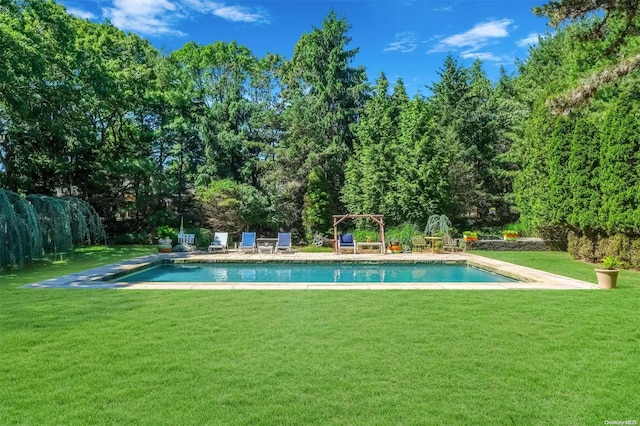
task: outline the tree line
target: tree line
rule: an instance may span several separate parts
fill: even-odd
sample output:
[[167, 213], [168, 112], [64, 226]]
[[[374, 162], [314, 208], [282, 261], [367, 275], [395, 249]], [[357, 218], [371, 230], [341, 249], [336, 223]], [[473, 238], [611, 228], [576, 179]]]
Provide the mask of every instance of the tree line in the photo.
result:
[[[75, 195], [96, 207], [110, 234], [143, 233], [161, 224], [177, 223], [180, 215], [193, 225], [236, 232], [250, 227], [259, 231], [293, 230], [304, 236], [329, 230], [332, 213], [383, 213], [389, 226], [412, 223], [423, 227], [431, 214], [446, 214], [460, 230], [519, 222], [522, 232], [551, 232], [553, 238], [567, 242], [568, 236], [639, 234], [635, 120], [638, 96], [636, 56], [638, 52], [637, 18], [631, 4], [607, 2], [594, 6], [587, 2], [552, 2], [535, 10], [555, 23], [574, 20], [542, 38], [513, 76], [503, 71], [498, 81], [490, 82], [479, 60], [467, 68], [450, 55], [445, 59], [427, 95], [408, 96], [402, 79], [391, 83], [383, 72], [370, 82], [363, 67], [355, 65], [359, 49], [350, 47], [348, 20], [330, 11], [321, 24], [299, 38], [291, 58], [272, 53], [258, 59], [248, 48], [234, 42], [199, 45], [192, 42], [164, 55], [145, 40], [106, 23], [93, 23], [70, 16], [63, 7], [50, 0], [0, 0], [0, 186], [18, 194]], [[588, 7], [604, 9], [603, 16], [590, 17]]]

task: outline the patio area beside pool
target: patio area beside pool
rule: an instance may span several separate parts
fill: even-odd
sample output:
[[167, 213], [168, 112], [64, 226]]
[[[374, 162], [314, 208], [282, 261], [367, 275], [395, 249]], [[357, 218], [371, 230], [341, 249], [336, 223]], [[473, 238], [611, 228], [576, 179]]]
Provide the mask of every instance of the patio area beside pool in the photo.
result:
[[[249, 254], [231, 251], [223, 254], [208, 254], [203, 252], [181, 253], [159, 253], [28, 285], [24, 288], [73, 288], [96, 289], [143, 289], [184, 290], [188, 289], [207, 290], [411, 290], [572, 290], [580, 289], [592, 290], [597, 289], [597, 285], [570, 278], [479, 256], [467, 253], [442, 253], [364, 254], [305, 253], [299, 252], [274, 254], [266, 253]], [[271, 261], [284, 262], [325, 262], [446, 263], [463, 263], [519, 280], [519, 282], [485, 283], [334, 283], [248, 283], [244, 282], [222, 283], [156, 283], [147, 282], [135, 283], [117, 283], [118, 277], [152, 265], [171, 261], [179, 263], [240, 262], [253, 263], [262, 263]]]

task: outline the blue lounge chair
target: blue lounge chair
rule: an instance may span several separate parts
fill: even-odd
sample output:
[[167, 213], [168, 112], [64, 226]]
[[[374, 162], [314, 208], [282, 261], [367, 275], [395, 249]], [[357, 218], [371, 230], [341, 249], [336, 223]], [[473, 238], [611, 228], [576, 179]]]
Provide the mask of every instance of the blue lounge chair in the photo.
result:
[[276, 253], [280, 250], [282, 250], [291, 253], [292, 249], [292, 242], [291, 244], [292, 237], [290, 232], [286, 233], [278, 233], [278, 240], [275, 247]]
[[339, 234], [338, 245], [338, 252], [342, 252], [342, 249], [346, 249], [353, 250], [354, 255], [357, 251], [356, 250], [356, 243], [352, 234], [341, 234], [340, 236]]
[[256, 252], [256, 232], [243, 232], [241, 241], [238, 249], [242, 251], [247, 251]]

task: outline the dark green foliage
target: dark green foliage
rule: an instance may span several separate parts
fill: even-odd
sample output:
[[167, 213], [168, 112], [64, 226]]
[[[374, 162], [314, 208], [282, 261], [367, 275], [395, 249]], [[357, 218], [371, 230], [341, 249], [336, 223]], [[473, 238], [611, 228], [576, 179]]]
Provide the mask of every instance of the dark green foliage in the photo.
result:
[[569, 160], [569, 154], [573, 131], [573, 120], [564, 117], [560, 117], [555, 120], [555, 125], [548, 145], [549, 187], [549, 224], [554, 225], [564, 224], [572, 210], [569, 180], [567, 172], [567, 167]]
[[637, 18], [640, 13], [640, 9], [637, 0], [553, 0], [541, 6], [533, 8], [534, 13], [539, 16], [546, 16], [556, 28], [565, 21], [573, 21], [586, 19], [596, 13], [604, 12], [604, 16], [582, 35], [582, 39], [589, 40], [608, 40], [610, 44], [606, 49], [608, 53], [616, 52], [624, 43], [626, 36], [640, 34], [640, 24]]
[[640, 193], [638, 189], [640, 185], [640, 123], [637, 119], [640, 115], [639, 98], [632, 93], [623, 92], [609, 113], [603, 126], [601, 151], [600, 184], [602, 195], [602, 206], [600, 216], [603, 228], [611, 233], [619, 232], [630, 233], [640, 233]]
[[202, 187], [198, 189], [197, 197], [201, 203], [204, 216], [203, 219], [210, 229], [221, 232], [239, 233], [248, 229], [257, 230], [265, 224], [270, 224], [270, 215], [265, 197], [252, 186], [244, 184], [239, 184], [229, 179], [211, 181], [208, 187]]
[[73, 246], [70, 209], [68, 203], [61, 199], [42, 195], [29, 195], [26, 198], [34, 207], [38, 215], [42, 236], [43, 245], [45, 252], [62, 252], [71, 249]]
[[572, 207], [567, 216], [567, 221], [569, 225], [577, 229], [595, 229], [599, 227], [598, 217], [602, 196], [600, 190], [598, 178], [598, 169], [600, 162], [600, 143], [597, 124], [585, 117], [577, 117], [571, 142], [568, 165], [566, 170], [569, 188], [572, 197], [570, 203]]
[[354, 147], [354, 152], [346, 166], [345, 183], [342, 189], [342, 199], [349, 212], [355, 214], [383, 214], [388, 224], [397, 223], [403, 207], [401, 200], [405, 198], [404, 194], [406, 187], [398, 182], [400, 176], [410, 171], [406, 165], [400, 164], [400, 157], [413, 146], [400, 139], [400, 121], [402, 111], [411, 107], [403, 85], [400, 81], [396, 86], [393, 95], [389, 94], [389, 84], [384, 73], [378, 79], [373, 96], [367, 103], [356, 129], [357, 140]]
[[407, 249], [411, 247], [412, 238], [417, 235], [422, 234], [421, 230], [419, 229], [417, 225], [410, 223], [404, 223], [402, 224], [388, 229], [385, 234], [385, 238], [387, 243], [394, 241], [400, 242], [401, 246]]
[[73, 197], [64, 197], [63, 200], [68, 204], [73, 245], [94, 245], [106, 243], [106, 235], [100, 217], [94, 208], [90, 204], [83, 200]]
[[[392, 88], [383, 72], [372, 87], [368, 87], [364, 69], [354, 64], [359, 48], [350, 48], [349, 23], [331, 11], [320, 26], [301, 36], [289, 60], [273, 54], [257, 59], [246, 46], [223, 42], [202, 46], [190, 43], [164, 56], [146, 40], [105, 23], [97, 24], [70, 16], [59, 4], [44, 0], [2, 0], [0, 12], [0, 41], [3, 64], [0, 68], [0, 185], [20, 194], [74, 194], [84, 201], [30, 196], [29, 201], [4, 194], [12, 208], [11, 227], [4, 227], [5, 242], [25, 241], [21, 229], [40, 229], [43, 240], [15, 250], [11, 263], [68, 247], [105, 240], [93, 205], [109, 229], [144, 239], [158, 225], [175, 225], [181, 215], [193, 226], [235, 232], [250, 228], [260, 231], [324, 232], [330, 228], [330, 214], [342, 212], [384, 214], [388, 227], [414, 222], [423, 228], [432, 214], [446, 214], [457, 227], [483, 229], [517, 221], [563, 245], [570, 230], [582, 235], [628, 235], [631, 242], [609, 246], [627, 251], [640, 231], [640, 149], [638, 53], [640, 49], [636, 0], [593, 2], [578, 0], [551, 2], [537, 11], [556, 22], [579, 20], [542, 39], [513, 79], [503, 72], [496, 85], [488, 79], [479, 61], [465, 68], [452, 55], [446, 58], [428, 97], [409, 98], [401, 79]], [[572, 100], [561, 118], [555, 115], [554, 100], [561, 96]], [[604, 18], [580, 20], [593, 10], [603, 10]], [[68, 216], [69, 229], [51, 217]], [[35, 224], [32, 207], [37, 205], [41, 219]]]
[[[351, 125], [356, 122], [365, 99], [365, 75], [363, 67], [353, 67], [351, 63], [359, 49], [346, 50], [350, 40], [347, 34], [350, 26], [344, 18], [338, 18], [332, 10], [324, 20], [321, 28], [315, 28], [309, 33], [302, 36], [295, 46], [293, 57], [278, 70], [282, 83], [282, 124], [285, 130], [275, 151], [276, 163], [269, 178], [281, 187], [288, 186], [287, 203], [294, 204], [299, 218], [303, 202], [307, 177], [316, 166], [321, 168], [332, 190], [332, 202], [338, 202], [337, 195], [344, 183], [345, 167], [354, 147], [354, 136]], [[341, 207], [335, 204], [331, 208], [337, 212]]]
[[618, 233], [610, 235], [603, 233], [573, 231], [568, 234], [568, 252], [575, 258], [594, 263], [599, 261], [605, 257], [612, 256], [619, 258], [627, 268], [640, 269], [640, 235], [636, 234], [631, 235], [627, 234]]
[[332, 210], [333, 202], [331, 194], [331, 188], [325, 177], [321, 168], [316, 166], [310, 173], [307, 180], [307, 191], [304, 197], [304, 203], [302, 213], [303, 226], [308, 239], [312, 238], [315, 233], [324, 234], [328, 234], [332, 227]]
[[25, 199], [12, 192], [0, 189], [0, 268], [10, 265], [22, 266], [25, 261], [37, 258], [42, 256], [42, 235], [38, 218], [33, 206]]
[[546, 144], [550, 139], [553, 131], [553, 118], [546, 107], [541, 102], [533, 110], [527, 122], [523, 137], [514, 148], [514, 155], [520, 164], [521, 169], [514, 180], [513, 184], [516, 202], [521, 214], [520, 218], [525, 227], [532, 229], [536, 229], [551, 222], [551, 206], [549, 190], [549, 183], [548, 148]]
[[[628, 247], [632, 245], [640, 229], [638, 185], [640, 129], [637, 122], [639, 77], [632, 63], [620, 62], [621, 58], [638, 55], [638, 36], [631, 37], [633, 30], [620, 37], [625, 31], [622, 16], [634, 17], [637, 11], [637, 3], [618, 2], [588, 2], [579, 0], [552, 2], [538, 9], [538, 13], [548, 15], [556, 25], [566, 19], [579, 21], [560, 29], [556, 35], [546, 37], [521, 67], [521, 74], [515, 81], [520, 97], [533, 107], [522, 136], [512, 150], [512, 157], [518, 160], [521, 169], [515, 180], [514, 189], [522, 223], [546, 237], [558, 236], [557, 241], [562, 241], [562, 235], [568, 235], [569, 251], [577, 257], [596, 260], [606, 255], [616, 255], [618, 249], [629, 264]], [[581, 21], [587, 11], [603, 9], [607, 15], [603, 21], [598, 18]], [[560, 97], [566, 101], [567, 108], [557, 108]], [[617, 50], [620, 55], [610, 55]]]
[[10, 191], [0, 190], [0, 267], [9, 265], [22, 266], [27, 261], [42, 257], [43, 254], [60, 252], [71, 249], [78, 244], [85, 245], [105, 242], [105, 234], [99, 217], [93, 208], [87, 203], [72, 197], [58, 198], [40, 195], [30, 195], [26, 197], [22, 197]]
[[41, 195], [27, 195], [26, 200], [32, 204], [38, 215], [42, 237], [43, 245], [45, 252], [58, 252], [68, 250], [77, 245], [92, 245], [105, 243], [106, 237], [100, 218], [94, 208], [86, 202], [74, 197], [57, 198]]

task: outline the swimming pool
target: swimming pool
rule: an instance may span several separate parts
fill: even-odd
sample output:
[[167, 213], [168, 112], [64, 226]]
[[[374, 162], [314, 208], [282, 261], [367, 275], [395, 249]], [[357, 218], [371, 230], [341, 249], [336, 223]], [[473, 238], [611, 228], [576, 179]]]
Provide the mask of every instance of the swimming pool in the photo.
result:
[[405, 264], [393, 263], [260, 263], [223, 263], [203, 264], [191, 263], [185, 264], [169, 263], [159, 265], [114, 279], [114, 281], [128, 283], [151, 282], [179, 282], [228, 283], [232, 282], [255, 283], [460, 283], [518, 282], [517, 280], [464, 264], [420, 263]]

